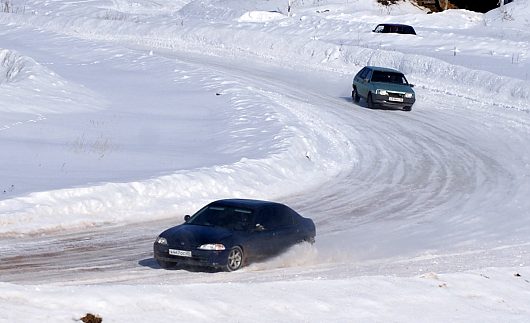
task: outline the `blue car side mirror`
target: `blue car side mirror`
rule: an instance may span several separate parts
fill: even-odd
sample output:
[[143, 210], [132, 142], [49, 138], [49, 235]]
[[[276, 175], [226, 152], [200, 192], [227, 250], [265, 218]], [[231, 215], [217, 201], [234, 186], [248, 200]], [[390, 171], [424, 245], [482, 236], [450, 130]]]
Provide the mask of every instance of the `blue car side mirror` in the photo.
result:
[[185, 215], [184, 217], [184, 221], [187, 222], [188, 222], [191, 217], [190, 215]]

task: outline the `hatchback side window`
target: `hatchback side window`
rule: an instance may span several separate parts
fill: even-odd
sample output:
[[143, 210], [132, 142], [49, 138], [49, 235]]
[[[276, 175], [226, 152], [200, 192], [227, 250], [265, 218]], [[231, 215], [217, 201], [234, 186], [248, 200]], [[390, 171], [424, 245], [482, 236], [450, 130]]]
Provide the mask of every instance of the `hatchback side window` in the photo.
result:
[[368, 68], [364, 68], [361, 72], [360, 74], [360, 78], [362, 79], [366, 79], [370, 70]]
[[365, 73], [366, 67], [365, 67], [359, 71], [356, 76], [356, 78], [362, 78], [363, 73]]
[[373, 71], [369, 69], [368, 70], [367, 74], [365, 78], [365, 79], [369, 81], [371, 80], [373, 73]]

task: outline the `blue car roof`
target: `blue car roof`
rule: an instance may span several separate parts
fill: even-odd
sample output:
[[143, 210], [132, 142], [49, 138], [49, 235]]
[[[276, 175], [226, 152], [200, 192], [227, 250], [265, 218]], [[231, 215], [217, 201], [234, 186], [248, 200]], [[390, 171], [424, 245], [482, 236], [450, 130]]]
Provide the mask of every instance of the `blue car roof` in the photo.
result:
[[248, 199], [225, 199], [221, 200], [215, 201], [209, 204], [219, 204], [236, 207], [244, 207], [253, 209], [257, 209], [262, 207], [266, 205], [283, 205], [281, 204], [276, 202], [260, 200]]

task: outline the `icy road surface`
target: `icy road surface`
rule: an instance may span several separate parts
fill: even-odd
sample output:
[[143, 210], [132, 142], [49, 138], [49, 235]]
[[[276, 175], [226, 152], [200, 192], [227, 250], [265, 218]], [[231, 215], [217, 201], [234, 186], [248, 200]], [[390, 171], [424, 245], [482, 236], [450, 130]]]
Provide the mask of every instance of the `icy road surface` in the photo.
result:
[[[318, 240], [314, 247], [303, 245], [295, 247], [286, 254], [263, 264], [255, 264], [243, 270], [236, 280], [262, 281], [317, 276], [334, 277], [368, 275], [415, 275], [424, 272], [453, 272], [493, 266], [507, 267], [527, 264], [530, 258], [525, 215], [530, 206], [525, 196], [529, 193], [529, 152], [523, 149], [529, 137], [526, 112], [493, 108], [475, 100], [469, 100], [418, 87], [417, 92], [420, 99], [412, 113], [366, 109], [364, 102], [354, 105], [349, 96], [349, 75], [292, 71], [260, 65], [256, 63], [234, 65], [233, 61], [212, 58], [163, 53], [163, 57], [171, 57], [182, 63], [207, 67], [212, 74], [257, 88], [319, 131], [335, 134], [344, 141], [336, 144], [351, 153], [351, 164], [343, 167], [343, 171], [317, 188], [281, 200], [315, 220], [318, 231]], [[53, 282], [64, 284], [128, 282], [229, 281], [235, 279], [233, 275], [223, 274], [174, 272], [160, 270], [152, 258], [152, 243], [157, 234], [167, 227], [183, 222], [180, 215], [173, 219], [129, 225], [102, 226], [42, 237], [38, 235], [4, 240], [0, 266], [3, 281], [21, 283], [42, 283]], [[514, 233], [506, 238], [506, 231]]]

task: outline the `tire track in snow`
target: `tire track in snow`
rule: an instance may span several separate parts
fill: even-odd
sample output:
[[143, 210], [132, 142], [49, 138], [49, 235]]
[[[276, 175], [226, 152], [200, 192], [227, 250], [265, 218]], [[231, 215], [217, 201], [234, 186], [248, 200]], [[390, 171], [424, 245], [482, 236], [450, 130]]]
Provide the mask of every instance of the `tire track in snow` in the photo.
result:
[[[287, 104], [293, 114], [307, 119], [326, 119], [315, 125], [330, 124], [347, 136], [348, 145], [341, 146], [351, 150], [352, 164], [345, 166], [343, 172], [320, 187], [296, 196], [285, 197], [285, 201], [317, 219], [323, 243], [317, 243], [318, 250], [325, 252], [336, 246], [344, 248], [344, 244], [354, 245], [357, 251], [366, 247], [366, 254], [338, 256], [338, 262], [350, 262], [356, 258], [381, 256], [381, 250], [394, 251], [387, 245], [410, 237], [408, 244], [396, 246], [402, 254], [422, 252], [434, 248], [443, 248], [455, 243], [467, 243], [476, 238], [495, 237], [496, 229], [504, 233], [526, 223], [522, 218], [529, 206], [525, 198], [528, 194], [528, 168], [523, 168], [529, 152], [517, 150], [518, 145], [524, 147], [529, 135], [526, 126], [503, 129], [503, 121], [512, 117], [511, 112], [482, 116], [482, 102], [419, 88], [425, 99], [411, 114], [364, 110], [329, 95], [318, 95], [317, 88], [304, 88], [285, 80], [253, 76], [245, 78], [253, 83], [265, 84], [269, 93], [282, 93], [274, 99], [284, 102], [297, 101], [301, 104]], [[45, 270], [50, 264], [55, 268], [47, 274], [58, 281], [78, 277], [60, 270], [68, 259], [73, 260], [68, 270], [88, 268], [106, 273], [89, 278], [104, 281], [117, 272], [124, 274], [139, 265], [133, 261], [124, 261], [116, 256], [116, 245], [107, 243], [122, 233], [122, 229], [114, 229], [91, 247], [98, 250], [87, 259], [85, 254], [72, 256], [87, 248], [75, 246], [67, 247], [58, 259], [41, 259], [40, 270]], [[144, 255], [151, 239], [148, 235], [144, 235], [121, 250], [123, 258]], [[377, 235], [388, 235], [368, 242], [381, 241], [382, 246], [368, 247], [363, 240], [370, 229]], [[504, 212], [512, 216], [501, 231], [495, 218]], [[521, 116], [522, 122], [527, 124], [527, 116], [514, 111], [514, 115]], [[424, 246], [412, 246], [413, 241], [424, 241]], [[140, 226], [129, 226], [126, 230], [131, 232]], [[273, 271], [265, 279], [279, 275]], [[26, 264], [31, 266], [32, 262], [29, 255]], [[166, 46], [165, 40], [161, 40], [160, 47]], [[102, 232], [95, 229], [90, 235]], [[112, 274], [107, 267], [114, 267]], [[514, 232], [522, 236], [525, 232]], [[341, 241], [336, 237], [347, 237]], [[519, 215], [516, 208], [523, 210]]]
[[[295, 259], [279, 258], [250, 267], [237, 276], [220, 273], [215, 275], [181, 271], [176, 276], [172, 271], [157, 271], [151, 257], [151, 243], [158, 231], [179, 220], [99, 229], [40, 239], [28, 238], [25, 244], [15, 244], [2, 261], [11, 267], [0, 267], [6, 281], [24, 282], [93, 283], [143, 281], [177, 283], [185, 281], [210, 282], [217, 281], [295, 279], [301, 275], [353, 275], [398, 272], [405, 275], [434, 267], [437, 271], [470, 269], [493, 259], [497, 265], [512, 265], [513, 256], [525, 262], [525, 244], [513, 244], [500, 252], [470, 248], [470, 252], [453, 252], [460, 257], [457, 265], [449, 261], [440, 261], [444, 256], [442, 250], [484, 236], [493, 235], [496, 228], [494, 218], [507, 200], [521, 199], [528, 191], [528, 185], [519, 175], [525, 175], [518, 160], [508, 163], [516, 152], [515, 148], [529, 136], [525, 127], [505, 128], [505, 135], [496, 138], [503, 123], [495, 114], [480, 118], [480, 111], [475, 111], [472, 102], [448, 96], [438, 97], [427, 91], [420, 91], [427, 99], [418, 105], [412, 113], [368, 110], [351, 103], [282, 78], [278, 79], [260, 70], [229, 68], [235, 78], [257, 84], [294, 115], [318, 126], [325, 124], [334, 126], [327, 130], [331, 135], [339, 131], [345, 136], [346, 144], [337, 142], [335, 149], [350, 149], [351, 165], [345, 165], [342, 172], [320, 187], [282, 199], [318, 222], [317, 250], [308, 249]], [[466, 264], [466, 257], [476, 258], [480, 253], [485, 261]], [[43, 245], [50, 253], [37, 249], [31, 252], [26, 246]], [[521, 217], [515, 217], [511, 228], [525, 223]], [[218, 72], [226, 67], [206, 61]], [[458, 112], [450, 109], [454, 103], [462, 107]], [[417, 255], [434, 255], [435, 260]], [[504, 143], [506, 149], [496, 152]], [[374, 241], [380, 241], [381, 245], [373, 246]], [[24, 274], [20, 274], [20, 267], [25, 267]]]

